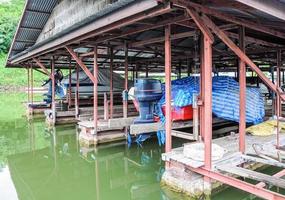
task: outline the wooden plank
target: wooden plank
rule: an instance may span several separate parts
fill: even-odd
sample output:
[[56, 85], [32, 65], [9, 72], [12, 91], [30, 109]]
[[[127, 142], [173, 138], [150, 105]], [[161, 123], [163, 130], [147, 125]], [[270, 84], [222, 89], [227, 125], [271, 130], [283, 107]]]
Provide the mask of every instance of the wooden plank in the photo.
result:
[[[159, 122], [154, 123], [136, 124], [132, 124], [130, 127], [130, 134], [132, 135], [136, 135], [144, 133], [158, 132], [156, 131], [160, 130], [164, 130], [164, 125]], [[173, 122], [172, 127], [172, 129], [189, 128], [193, 127], [193, 121], [191, 120], [187, 121], [177, 121]], [[225, 122], [225, 120], [218, 118], [213, 118], [213, 124], [222, 123], [220, 122]]]
[[157, 132], [159, 130], [164, 130], [164, 126], [161, 123], [157, 122], [158, 123], [153, 123], [137, 124], [132, 124], [130, 127], [130, 134], [132, 135], [136, 135], [144, 133]]
[[269, 184], [274, 185], [278, 187], [285, 188], [285, 180], [268, 175], [264, 174], [254, 171], [230, 165], [219, 165], [221, 166], [216, 166], [219, 170], [232, 174], [238, 175], [238, 176], [247, 178], [255, 180]]
[[242, 157], [244, 160], [256, 162], [268, 165], [277, 166], [275, 167], [285, 168], [285, 164], [277, 161], [264, 159], [256, 157], [246, 155], [242, 155]]
[[113, 128], [122, 128], [126, 126], [129, 126], [134, 123], [134, 120], [139, 116], [134, 116], [136, 117], [121, 118], [117, 118], [109, 119], [108, 122], [108, 127]]
[[172, 130], [171, 134], [172, 136], [181, 138], [189, 140], [195, 140], [193, 134], [191, 133], [181, 132], [183, 131]]

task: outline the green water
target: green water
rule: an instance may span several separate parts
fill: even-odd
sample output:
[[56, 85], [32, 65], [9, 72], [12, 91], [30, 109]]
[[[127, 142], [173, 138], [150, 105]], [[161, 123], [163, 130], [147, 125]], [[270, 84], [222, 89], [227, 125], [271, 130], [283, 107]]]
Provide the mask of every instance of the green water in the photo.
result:
[[[76, 126], [59, 126], [52, 130], [47, 130], [43, 119], [34, 120], [29, 123], [24, 116], [25, 110], [21, 103], [27, 97], [23, 94], [0, 94], [0, 200], [75, 200], [79, 199], [86, 200], [121, 200], [136, 199], [159, 200], [168, 200], [189, 199], [182, 195], [165, 188], [160, 188], [160, 179], [164, 169], [164, 164], [161, 160], [161, 154], [164, 148], [160, 148], [155, 140], [146, 141], [141, 148], [134, 144], [129, 148], [124, 142], [102, 145], [97, 148], [85, 148], [80, 146], [77, 141]], [[211, 198], [218, 200], [230, 200], [252, 199], [248, 194], [232, 188], [228, 189]], [[181, 145], [182, 141], [175, 141], [175, 145]]]

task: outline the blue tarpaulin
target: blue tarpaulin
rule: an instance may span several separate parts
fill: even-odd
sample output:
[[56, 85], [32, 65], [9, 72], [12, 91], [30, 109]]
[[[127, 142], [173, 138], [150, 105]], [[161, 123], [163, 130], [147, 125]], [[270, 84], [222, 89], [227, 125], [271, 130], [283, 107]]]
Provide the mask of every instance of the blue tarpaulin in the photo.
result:
[[[212, 106], [213, 114], [217, 117], [232, 121], [239, 122], [239, 83], [231, 77], [223, 76], [213, 76], [212, 97]], [[200, 89], [200, 77], [191, 76], [176, 80], [172, 81], [172, 89], [171, 93], [172, 97], [172, 105], [176, 107], [181, 107], [193, 104], [193, 93], [199, 93]], [[246, 87], [246, 123], [257, 124], [263, 121], [263, 118], [265, 114], [264, 104], [261, 92], [260, 92], [259, 88], [254, 88]], [[165, 92], [163, 92], [163, 95], [161, 99], [158, 104], [158, 114], [162, 123], [165, 123], [165, 118], [162, 112], [161, 108], [165, 103]]]

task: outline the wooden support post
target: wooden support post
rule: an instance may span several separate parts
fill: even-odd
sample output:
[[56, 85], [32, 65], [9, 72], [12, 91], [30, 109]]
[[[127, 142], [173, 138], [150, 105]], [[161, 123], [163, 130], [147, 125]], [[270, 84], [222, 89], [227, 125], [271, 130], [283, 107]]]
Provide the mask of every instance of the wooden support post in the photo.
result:
[[[201, 66], [204, 66], [204, 46], [203, 37], [202, 35], [200, 42], [200, 87], [202, 90], [205, 80], [204, 81], [205, 77], [204, 67]], [[204, 124], [204, 115], [203, 108], [201, 105], [199, 109], [200, 113], [200, 135], [203, 141], [204, 141], [204, 131], [203, 129], [205, 125]], [[201, 101], [203, 101], [205, 93], [200, 90], [200, 95], [199, 97]]]
[[128, 91], [128, 46], [126, 42], [125, 44], [124, 50], [125, 52], [125, 61], [124, 65], [125, 69], [125, 80], [124, 89], [123, 106], [123, 117], [126, 118], [127, 118], [128, 114], [128, 99], [126, 94]]
[[30, 104], [30, 67], [28, 67], [27, 70], [27, 90], [28, 104]]
[[109, 103], [107, 93], [104, 93], [104, 120], [108, 120], [109, 118]]
[[197, 103], [197, 94], [193, 95], [193, 105], [192, 103], [193, 111], [193, 134], [194, 140], [198, 141], [199, 139], [199, 111]]
[[[214, 37], [209, 29], [205, 23], [201, 18], [197, 12], [192, 9], [186, 8], [187, 13], [191, 16], [203, 34], [201, 49], [201, 63], [200, 67], [201, 69], [201, 98], [202, 102], [201, 111], [201, 128], [203, 135], [205, 152], [204, 159], [205, 170], [211, 170], [212, 166], [212, 108], [212, 46], [214, 39]], [[206, 176], [204, 181], [208, 182], [210, 181]]]
[[211, 150], [212, 144], [212, 49], [211, 42], [208, 37], [203, 37], [203, 53], [204, 61], [202, 66], [204, 75], [201, 91], [203, 94], [203, 98], [202, 100], [203, 104], [202, 108], [203, 116], [203, 129], [204, 134], [205, 156], [205, 169], [210, 170], [211, 170], [212, 164], [212, 154]]
[[52, 121], [53, 125], [55, 124], [56, 120], [56, 111], [55, 96], [55, 75], [54, 77], [55, 73], [55, 62], [54, 57], [52, 57], [51, 62], [51, 72], [52, 80], [51, 78], [52, 84], [52, 106], [51, 104], [52, 112]]
[[72, 77], [71, 64], [71, 60], [70, 58], [69, 65], [69, 80], [68, 95], [68, 109], [70, 109], [72, 100], [71, 94], [72, 90], [71, 91], [72, 81]]
[[33, 104], [34, 100], [34, 90], [33, 92], [34, 88], [33, 90], [34, 86], [34, 77], [33, 72], [33, 68], [31, 65], [31, 104]]
[[93, 73], [94, 80], [93, 85], [93, 101], [94, 99], [93, 108], [93, 112], [94, 130], [94, 134], [98, 133], [97, 132], [98, 114], [98, 50], [96, 45], [94, 48], [94, 56]]
[[[171, 34], [171, 27], [172, 26], [168, 25], [166, 26], [165, 27], [165, 97], [166, 95], [165, 112], [166, 120], [165, 127], [166, 137], [165, 152], [170, 152], [172, 148], [172, 140], [171, 133], [172, 125], [171, 106], [171, 63], [172, 65], [171, 58], [171, 38], [170, 40]], [[166, 162], [166, 167], [170, 167], [170, 163]]]
[[109, 48], [110, 60], [110, 117], [112, 120], [113, 116], [113, 101], [114, 103], [113, 98], [113, 48], [111, 47]]
[[78, 119], [79, 115], [79, 80], [80, 82], [79, 77], [79, 66], [80, 65], [76, 64], [76, 84], [75, 99], [75, 118]]
[[[280, 96], [277, 92], [276, 97], [276, 106], [277, 122], [277, 130], [276, 147], [279, 148], [280, 144], [280, 125], [279, 121], [282, 109], [281, 101]], [[276, 84], [278, 89], [279, 88], [281, 84], [280, 70], [282, 66], [282, 52], [281, 50], [277, 50], [277, 79]]]
[[[239, 148], [240, 152], [244, 153], [245, 151], [245, 138], [246, 118], [246, 67], [245, 63], [241, 60], [239, 58], [239, 84], [240, 88], [239, 95], [240, 100], [239, 111], [240, 116], [239, 117]], [[239, 46], [242, 51], [245, 52], [245, 39], [244, 41], [245, 35], [245, 29], [244, 27], [240, 27], [239, 30]]]

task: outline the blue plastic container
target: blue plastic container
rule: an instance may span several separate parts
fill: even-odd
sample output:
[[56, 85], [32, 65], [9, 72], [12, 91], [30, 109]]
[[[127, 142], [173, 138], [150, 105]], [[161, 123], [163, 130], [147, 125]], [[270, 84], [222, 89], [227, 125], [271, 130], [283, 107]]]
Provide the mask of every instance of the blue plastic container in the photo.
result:
[[136, 119], [134, 123], [147, 123], [154, 122], [154, 114], [155, 106], [162, 96], [162, 92], [161, 83], [160, 81], [155, 79], [142, 78], [140, 79], [136, 79], [135, 82], [135, 97], [139, 104], [139, 112], [140, 116]]

